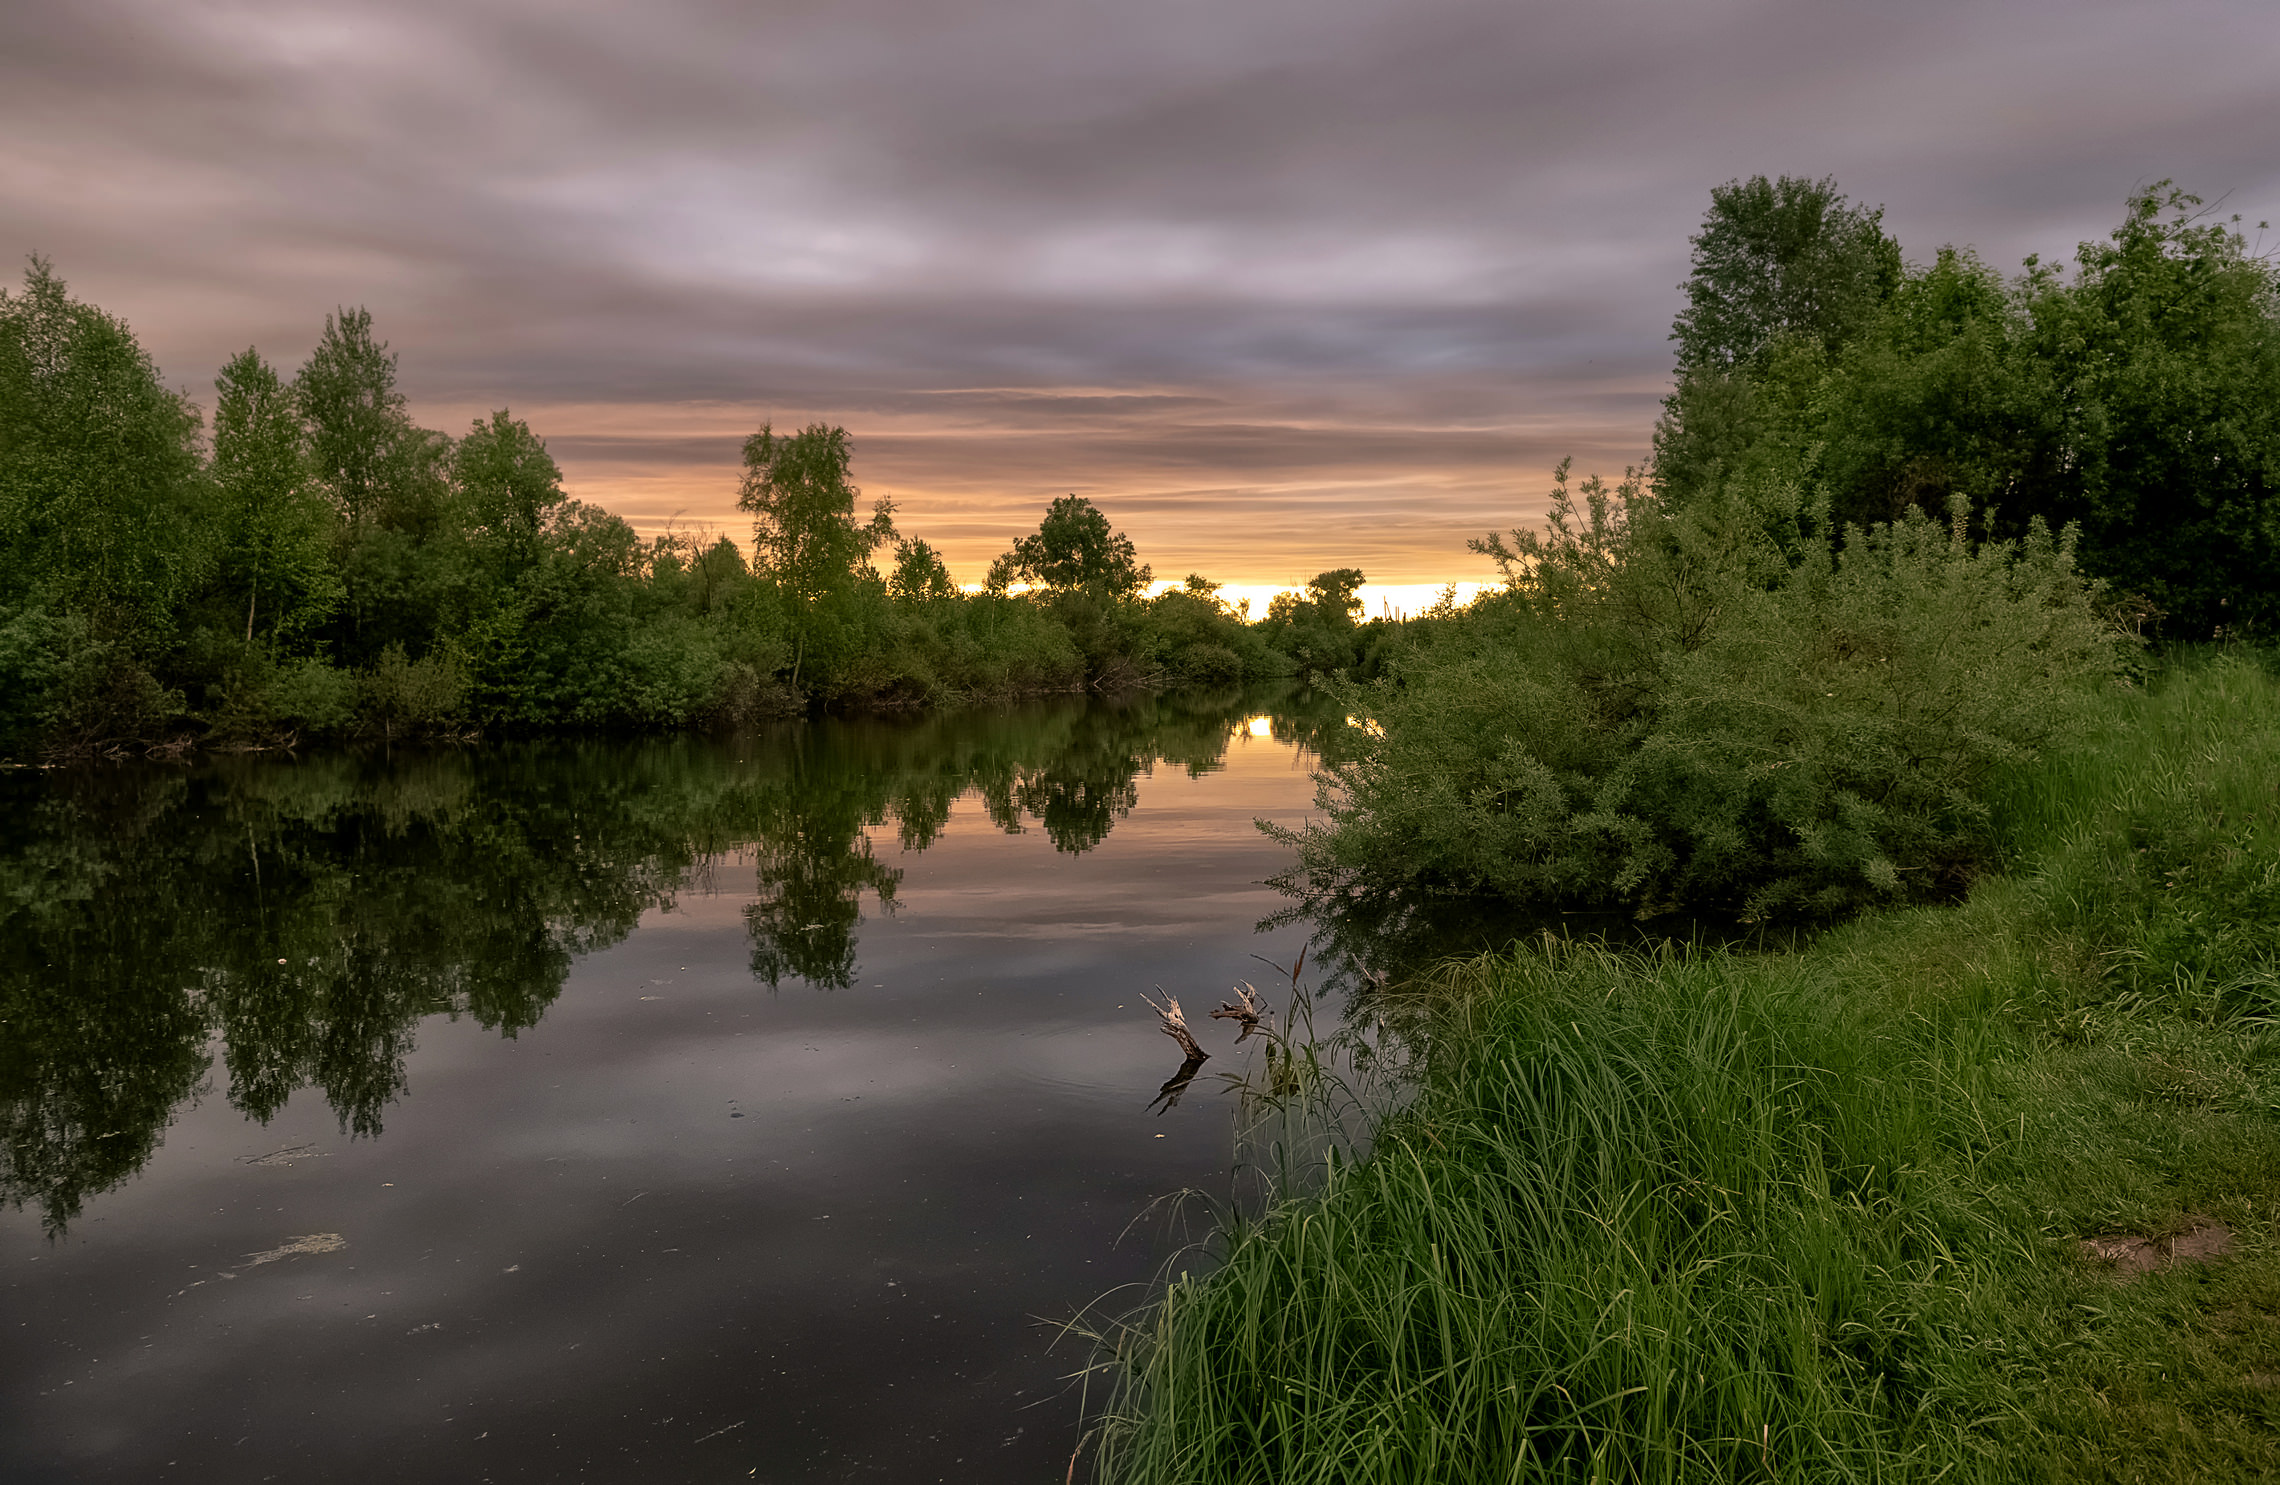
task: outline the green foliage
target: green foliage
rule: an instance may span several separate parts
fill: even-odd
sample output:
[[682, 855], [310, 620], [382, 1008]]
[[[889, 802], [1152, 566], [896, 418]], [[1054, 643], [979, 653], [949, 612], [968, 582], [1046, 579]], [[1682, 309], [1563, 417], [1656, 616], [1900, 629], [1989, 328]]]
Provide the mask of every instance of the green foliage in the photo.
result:
[[356, 677], [318, 658], [305, 658], [279, 665], [266, 697], [268, 711], [285, 725], [314, 734], [337, 734], [347, 729], [354, 720], [359, 686]]
[[412, 735], [448, 730], [459, 721], [468, 685], [463, 665], [450, 653], [435, 651], [417, 660], [408, 660], [401, 648], [392, 645], [383, 650], [379, 661], [363, 680], [363, 707], [391, 737], [400, 732]]
[[[2146, 691], [2107, 688], [2076, 743], [2008, 776], [1999, 798], [2014, 871], [1982, 882], [1963, 905], [1880, 913], [1793, 951], [1622, 954], [1553, 937], [1449, 968], [1361, 1007], [1388, 1027], [1372, 1068], [1303, 1095], [1279, 1127], [1302, 1131], [1370, 1109], [1367, 1151], [1307, 1162], [1289, 1138], [1267, 1210], [1230, 1218], [1212, 1271], [1184, 1278], [1118, 1333], [1118, 1393], [1102, 1419], [1101, 1478], [1117, 1481], [1711, 1480], [2230, 1481], [2274, 1478], [2280, 1420], [2266, 1379], [2280, 1372], [2280, 1257], [2270, 1219], [2280, 1200], [2280, 1062], [2272, 1056], [2274, 988], [2280, 981], [2280, 683], [2235, 655], [2189, 661]], [[2174, 1236], [2204, 1222], [2230, 1229], [2232, 1253], [2131, 1278], [2095, 1260], [2085, 1239]]]
[[163, 727], [182, 701], [153, 672], [176, 628], [177, 607], [202, 580], [211, 557], [196, 409], [166, 387], [124, 323], [72, 298], [45, 262], [34, 259], [17, 294], [0, 290], [0, 665], [13, 683], [0, 703], [0, 735], [63, 738], [86, 746]]
[[280, 377], [251, 347], [227, 363], [218, 376], [211, 465], [217, 505], [219, 557], [218, 587], [233, 601], [243, 593], [244, 641], [251, 644], [259, 630], [277, 643], [291, 645], [329, 616], [342, 600], [342, 585], [332, 562], [333, 518], [309, 477], [298, 410]]
[[1835, 189], [1834, 180], [1758, 176], [1712, 189], [1712, 206], [1693, 242], [1693, 271], [1683, 287], [1688, 301], [1672, 329], [1682, 370], [1718, 372], [1747, 368], [1780, 338], [1795, 338], [1833, 353], [1872, 317], [1901, 277], [1900, 247], [1881, 231], [1882, 211], [1857, 208]]
[[[747, 443], [739, 504], [755, 518], [755, 561], [710, 531], [641, 539], [624, 520], [567, 498], [560, 470], [536, 432], [502, 408], [455, 441], [410, 420], [393, 353], [364, 309], [339, 309], [289, 387], [254, 349], [233, 358], [219, 376], [211, 456], [200, 458], [197, 410], [165, 389], [125, 325], [71, 299], [43, 263], [34, 263], [22, 295], [0, 295], [0, 729], [0, 756], [80, 752], [162, 740], [268, 745], [306, 736], [467, 734], [727, 725], [821, 706], [893, 708], [1079, 689], [1222, 682], [1291, 668], [1203, 586], [1150, 603], [1131, 543], [1084, 500], [1058, 501], [1023, 546], [1037, 590], [963, 595], [931, 542], [897, 539], [885, 501], [859, 523], [847, 432], [821, 423], [780, 438], [766, 425]], [[896, 558], [884, 577], [871, 559], [889, 541]]]
[[293, 390], [308, 431], [308, 455], [317, 477], [351, 531], [386, 518], [402, 525], [407, 504], [417, 503], [424, 442], [406, 412], [404, 395], [396, 389], [397, 356], [372, 336], [372, 318], [367, 308], [343, 309], [327, 317], [321, 341], [296, 378]]
[[[2117, 597], [2176, 637], [2264, 631], [2280, 619], [2280, 346], [2280, 270], [2250, 252], [2233, 223], [2207, 220], [2195, 198], [2163, 182], [2131, 196], [2123, 222], [2107, 240], [2082, 244], [2070, 277], [2031, 258], [2024, 273], [2007, 282], [1967, 251], [1942, 249], [1931, 263], [1892, 277], [1874, 253], [1859, 257], [1845, 302], [1858, 305], [1812, 335], [1776, 333], [1748, 355], [1698, 352], [1693, 308], [1679, 318], [1680, 378], [1656, 435], [1655, 485], [1681, 503], [1735, 480], [1792, 480], [1826, 501], [1836, 524], [1890, 520], [1913, 507], [1937, 514], [1958, 493], [1992, 512], [2002, 533], [2018, 537], [2032, 519], [2081, 526], [2084, 568], [2115, 585]], [[1716, 280], [1756, 281], [1761, 297], [1781, 290], [1778, 268], [1742, 256]]]
[[2036, 409], [2050, 425], [2038, 454], [2051, 473], [2015, 501], [2018, 511], [2080, 521], [2098, 571], [2172, 615], [2181, 634], [2200, 637], [2226, 628], [2269, 629], [2280, 620], [2280, 271], [2267, 259], [2250, 256], [2238, 231], [2195, 213], [2199, 201], [2162, 183], [2132, 197], [2125, 220], [2107, 242], [2083, 244], [2071, 284], [2031, 271], [2022, 289], [2031, 327], [2022, 350], [2048, 371], [2049, 399]]
[[889, 502], [877, 502], [870, 523], [858, 525], [855, 516], [856, 489], [849, 477], [851, 444], [845, 429], [818, 424], [779, 438], [768, 424], [746, 441], [743, 453], [745, 471], [739, 493], [739, 508], [754, 515], [754, 537], [761, 563], [795, 604], [805, 606], [846, 587], [867, 564], [871, 551], [894, 535]]
[[1478, 544], [1505, 568], [1509, 588], [1387, 665], [1387, 675], [1347, 693], [1356, 726], [1325, 775], [1322, 821], [1283, 836], [1299, 849], [1298, 885], [1319, 895], [1488, 893], [1539, 911], [1612, 908], [1647, 918], [1676, 911], [1748, 919], [1828, 917], [1864, 904], [1952, 891], [1990, 859], [1987, 793], [1997, 773], [2066, 731], [2089, 685], [2113, 672], [2117, 651], [2073, 565], [2072, 545], [2036, 528], [2022, 543], [1968, 541], [1960, 505], [1944, 528], [1917, 517], [1851, 534], [1833, 554], [1794, 488], [1734, 491], [1675, 510], [1637, 487], [1586, 482], [1578, 505], [1562, 470], [1548, 529]]
[[1182, 683], [1212, 685], [1284, 673], [1288, 667], [1270, 646], [1267, 636], [1217, 598], [1215, 586], [1192, 574], [1183, 588], [1168, 590], [1149, 602], [1148, 613], [1152, 651], [1158, 663]]
[[1024, 580], [1061, 592], [1081, 590], [1116, 598], [1132, 597], [1150, 582], [1150, 568], [1138, 562], [1131, 538], [1112, 529], [1105, 514], [1086, 499], [1071, 495], [1053, 500], [1035, 533], [1020, 539], [992, 573], [1000, 590], [1008, 580]]
[[1321, 573], [1309, 581], [1303, 594], [1286, 591], [1273, 596], [1260, 629], [1267, 644], [1286, 657], [1294, 672], [1305, 677], [1335, 677], [1349, 674], [1362, 660], [1371, 639], [1356, 623], [1362, 608], [1357, 592], [1366, 580], [1360, 568], [1342, 568]]
[[486, 422], [479, 419], [452, 451], [452, 465], [468, 541], [483, 577], [494, 584], [512, 582], [538, 560], [541, 536], [565, 500], [559, 468], [528, 425], [501, 408]]
[[924, 603], [954, 598], [958, 591], [939, 552], [923, 539], [909, 539], [898, 542], [895, 570], [889, 584], [890, 595], [904, 602]]

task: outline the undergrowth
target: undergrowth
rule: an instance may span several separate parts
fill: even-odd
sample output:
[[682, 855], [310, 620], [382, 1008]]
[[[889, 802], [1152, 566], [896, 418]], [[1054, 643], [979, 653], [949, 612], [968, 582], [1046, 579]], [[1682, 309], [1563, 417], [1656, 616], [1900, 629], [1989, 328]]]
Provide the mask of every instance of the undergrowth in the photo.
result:
[[[1125, 1482], [2231, 1480], [2280, 1479], [2280, 683], [2249, 654], [2186, 657], [2146, 690], [2115, 690], [2087, 738], [2009, 781], [1996, 812], [2013, 864], [1956, 905], [1876, 913], [1787, 953], [1629, 952], [1551, 938], [1454, 966], [1406, 994], [1418, 1028], [1411, 1085], [1386, 1099], [1366, 1154], [1330, 1158], [1257, 1217], [1231, 1217], [1216, 1267], [1180, 1281], [1116, 1336], [1118, 1389], [1096, 1433], [1099, 1476]], [[2157, 1239], [2211, 1223], [2230, 1230], [2229, 1253], [2128, 1278], [2090, 1255], [2084, 1240], [2127, 1233]]]

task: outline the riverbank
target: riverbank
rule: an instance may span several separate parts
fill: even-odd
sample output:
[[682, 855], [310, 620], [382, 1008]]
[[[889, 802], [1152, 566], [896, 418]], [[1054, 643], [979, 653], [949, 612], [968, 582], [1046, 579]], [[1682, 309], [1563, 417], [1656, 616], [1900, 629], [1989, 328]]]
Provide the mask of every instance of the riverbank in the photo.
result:
[[1551, 940], [1453, 966], [1419, 989], [1421, 1082], [1374, 1133], [1371, 1154], [1224, 1236], [1225, 1261], [1207, 1277], [1183, 1280], [1124, 1338], [1120, 1389], [1101, 1430], [1100, 1473], [1120, 1481], [1665, 1480], [2248, 1480], [2280, 1477], [2280, 731], [2280, 683], [2254, 658], [2236, 654], [2188, 658], [2143, 690], [2116, 691], [2091, 735], [2013, 780], [2000, 806], [2011, 866], [1954, 905], [1875, 913], [1792, 952], [1636, 955]]

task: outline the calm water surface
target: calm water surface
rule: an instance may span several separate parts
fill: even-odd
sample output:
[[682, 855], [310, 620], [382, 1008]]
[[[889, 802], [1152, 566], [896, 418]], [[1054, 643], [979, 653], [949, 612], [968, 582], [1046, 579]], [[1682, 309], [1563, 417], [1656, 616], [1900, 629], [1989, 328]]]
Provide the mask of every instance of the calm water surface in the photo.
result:
[[[1053, 705], [898, 723], [825, 723], [746, 738], [245, 760], [0, 777], [0, 1476], [10, 1480], [1062, 1480], [1077, 1439], [1079, 1343], [1052, 1343], [1056, 1321], [1155, 1272], [1174, 1242], [1143, 1209], [1180, 1188], [1228, 1189], [1233, 1110], [1209, 1073], [1243, 1065], [1200, 1008], [1297, 949], [1301, 930], [1253, 931], [1282, 900], [1260, 884], [1283, 860], [1251, 821], [1302, 818], [1312, 797], [1297, 723], [1235, 697]], [[1147, 1108], [1179, 1060], [1138, 999], [1157, 985], [1183, 996], [1219, 1057], [1175, 1108]]]

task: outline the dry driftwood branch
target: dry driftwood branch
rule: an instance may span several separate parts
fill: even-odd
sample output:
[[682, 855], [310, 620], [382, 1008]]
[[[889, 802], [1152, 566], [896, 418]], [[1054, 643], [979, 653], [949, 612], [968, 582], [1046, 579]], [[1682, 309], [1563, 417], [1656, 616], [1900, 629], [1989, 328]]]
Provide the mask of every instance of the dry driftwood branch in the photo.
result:
[[1141, 998], [1160, 1016], [1162, 1031], [1176, 1042], [1188, 1059], [1201, 1061], [1209, 1056], [1195, 1040], [1186, 1022], [1178, 1000], [1167, 993], [1164, 1004], [1159, 1004], [1144, 993]]
[[1238, 1044], [1254, 1032], [1272, 1035], [1260, 1022], [1270, 1011], [1255, 988], [1247, 982], [1241, 982], [1232, 988], [1237, 1001], [1224, 1003], [1210, 1013], [1213, 1019], [1235, 1019], [1241, 1027], [1237, 1040]]

